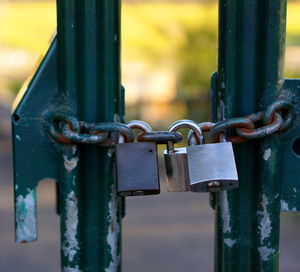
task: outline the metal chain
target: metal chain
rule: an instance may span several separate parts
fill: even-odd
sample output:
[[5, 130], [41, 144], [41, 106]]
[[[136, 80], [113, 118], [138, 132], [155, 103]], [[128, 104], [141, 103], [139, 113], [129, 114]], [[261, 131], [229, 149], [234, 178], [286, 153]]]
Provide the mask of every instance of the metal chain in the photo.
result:
[[[109, 146], [117, 144], [119, 135], [120, 134], [124, 137], [126, 142], [131, 142], [134, 140], [134, 136], [133, 132], [129, 127], [124, 124], [120, 123], [109, 122], [95, 123], [89, 123], [81, 121], [74, 117], [64, 113], [57, 113], [53, 115], [48, 114], [49, 118], [48, 119], [49, 126], [48, 130], [51, 136], [57, 141], [63, 143], [69, 144], [73, 143], [82, 144], [100, 144], [105, 146]], [[113, 133], [118, 134], [113, 136]]]
[[[82, 144], [97, 144], [103, 146], [115, 146], [119, 141], [120, 134], [123, 137], [125, 142], [133, 142], [135, 138], [133, 131], [135, 129], [134, 122], [143, 123], [144, 128], [144, 132], [137, 135], [136, 139], [140, 142], [155, 142], [158, 144], [165, 144], [169, 142], [176, 143], [182, 141], [182, 136], [179, 132], [161, 131], [152, 131], [151, 127], [146, 123], [142, 121], [132, 121], [127, 124], [110, 122], [94, 123], [89, 123], [80, 121], [75, 117], [69, 114], [60, 112], [53, 114], [47, 113], [46, 118], [48, 121], [48, 130], [50, 134], [56, 141], [69, 144], [73, 143]], [[291, 124], [293, 119], [293, 108], [291, 103], [281, 99], [274, 102], [268, 106], [265, 112], [262, 111], [248, 115], [244, 117], [232, 118], [214, 124], [209, 122], [199, 124], [201, 131], [209, 131], [209, 135], [211, 142], [219, 142], [221, 134], [226, 134], [226, 140], [230, 141], [234, 144], [244, 142], [251, 139], [256, 139], [287, 130]], [[189, 139], [193, 140], [195, 134], [191, 131], [189, 134]]]
[[277, 100], [268, 106], [265, 112], [259, 112], [251, 114], [241, 118], [232, 118], [219, 122], [211, 129], [210, 134], [210, 139], [213, 143], [219, 141], [220, 135], [230, 129], [234, 129], [237, 135], [231, 134], [226, 140], [236, 143], [241, 143], [251, 139], [256, 139], [265, 137], [269, 135], [287, 130], [292, 123], [293, 119], [293, 107], [291, 103], [285, 100], [281, 99]]

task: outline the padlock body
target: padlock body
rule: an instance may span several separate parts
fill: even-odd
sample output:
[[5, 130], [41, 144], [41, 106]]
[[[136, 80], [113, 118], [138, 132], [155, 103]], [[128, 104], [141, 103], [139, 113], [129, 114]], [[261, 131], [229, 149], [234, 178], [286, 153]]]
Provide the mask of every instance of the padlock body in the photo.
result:
[[135, 143], [128, 143], [118, 144], [116, 147], [117, 169], [117, 185], [118, 195], [123, 196], [130, 196], [153, 195], [160, 193], [159, 174], [158, 169], [157, 148], [155, 143], [149, 142], [145, 143], [141, 142]]
[[167, 150], [164, 151], [164, 156], [166, 169], [167, 181], [167, 188], [168, 192], [175, 192], [190, 191], [189, 174], [187, 158], [187, 153], [186, 148], [175, 148], [174, 150], [170, 152]]
[[187, 156], [189, 173], [190, 179], [191, 191], [200, 192], [209, 192], [213, 191], [209, 188], [209, 184], [214, 181], [218, 181], [221, 186], [214, 191], [230, 190], [238, 187], [238, 177], [232, 144], [231, 142], [223, 142], [221, 143], [206, 144], [200, 145], [195, 145], [187, 147]]

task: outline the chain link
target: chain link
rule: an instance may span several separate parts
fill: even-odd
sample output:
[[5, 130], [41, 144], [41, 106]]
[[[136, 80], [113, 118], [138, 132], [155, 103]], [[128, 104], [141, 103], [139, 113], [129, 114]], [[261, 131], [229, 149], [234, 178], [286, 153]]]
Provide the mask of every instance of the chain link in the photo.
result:
[[153, 131], [155, 132], [150, 132], [142, 133], [137, 136], [137, 141], [140, 142], [155, 142], [158, 144], [166, 144], [169, 142], [177, 143], [182, 141], [183, 137], [181, 133], [177, 132], [163, 131]]
[[124, 124], [120, 123], [107, 122], [99, 123], [89, 123], [80, 121], [76, 118], [67, 114], [63, 113], [57, 113], [48, 117], [49, 127], [49, 132], [52, 137], [57, 141], [63, 143], [69, 144], [73, 143], [82, 144], [100, 144], [106, 146], [111, 146], [117, 144], [118, 142], [119, 135], [122, 135], [125, 139], [126, 142], [131, 142], [134, 140], [134, 136], [133, 132], [129, 127]]
[[[133, 142], [135, 137], [132, 129], [141, 129], [144, 131], [136, 136], [138, 142], [155, 142], [158, 144], [165, 144], [169, 142], [176, 143], [182, 141], [182, 136], [180, 133], [171, 131], [152, 131], [151, 127], [145, 122], [137, 120], [132, 121], [127, 124], [110, 122], [94, 123], [89, 123], [80, 121], [75, 117], [63, 112], [52, 114], [47, 112], [46, 117], [48, 121], [48, 130], [50, 134], [56, 141], [69, 144], [73, 143], [84, 144], [95, 144], [103, 146], [113, 146], [120, 142], [120, 136], [126, 142]], [[261, 138], [276, 133], [282, 132], [288, 129], [293, 120], [293, 107], [291, 103], [285, 100], [281, 99], [274, 102], [268, 106], [265, 112], [262, 111], [248, 115], [244, 117], [226, 119], [215, 124], [210, 122], [205, 122], [198, 125], [201, 132], [209, 131], [209, 137], [211, 142], [220, 142], [221, 136], [225, 135], [227, 141], [230, 141], [235, 144], [244, 142], [248, 140]], [[188, 137], [191, 142], [196, 141], [195, 133], [191, 130]], [[183, 119], [176, 122], [183, 122]]]
[[[270, 123], [259, 128], [250, 129], [244, 128], [236, 128], [236, 131], [239, 136], [244, 138], [247, 139], [251, 139], [262, 138], [272, 134], [278, 131], [281, 127], [283, 123], [283, 119], [279, 113], [275, 112], [274, 115], [274, 120], [270, 122]], [[264, 112], [258, 112], [260, 113], [252, 114], [245, 117], [255, 123], [263, 120], [264, 114]]]
[[277, 100], [268, 106], [265, 112], [259, 112], [251, 114], [241, 118], [233, 118], [222, 121], [218, 123], [211, 129], [210, 134], [210, 139], [214, 142], [218, 141], [220, 134], [223, 133], [229, 129], [235, 129], [236, 135], [232, 135], [227, 138], [227, 140], [236, 143], [241, 143], [251, 139], [256, 139], [265, 137], [272, 134], [282, 132], [288, 129], [292, 123], [293, 119], [293, 107], [291, 103], [285, 100], [281, 99]]

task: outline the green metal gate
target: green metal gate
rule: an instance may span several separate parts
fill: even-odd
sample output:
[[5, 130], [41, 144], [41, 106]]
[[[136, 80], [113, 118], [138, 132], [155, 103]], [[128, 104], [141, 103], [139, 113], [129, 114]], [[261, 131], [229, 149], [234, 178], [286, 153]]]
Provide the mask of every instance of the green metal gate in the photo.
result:
[[[36, 190], [38, 182], [46, 178], [55, 178], [58, 184], [58, 210], [61, 220], [61, 249], [62, 271], [68, 272], [91, 271], [121, 271], [121, 219], [124, 214], [124, 199], [116, 195], [115, 158], [113, 144], [99, 147], [95, 145], [103, 140], [103, 128], [95, 127], [95, 123], [106, 122], [106, 131], [112, 133], [120, 131], [124, 113], [124, 92], [120, 80], [120, 0], [73, 0], [69, 1], [57, 1], [58, 28], [57, 37], [53, 41], [48, 52], [24, 93], [19, 95], [12, 118], [13, 126], [15, 180], [16, 236], [17, 242], [30, 242], [37, 239], [36, 201]], [[219, 54], [218, 71], [212, 78], [212, 121], [228, 120], [228, 128], [233, 127], [229, 118], [243, 116], [264, 110], [275, 100], [288, 101], [295, 108], [292, 126], [285, 132], [251, 140], [234, 147], [239, 174], [240, 188], [232, 191], [212, 194], [212, 203], [216, 216], [215, 271], [258, 271], [279, 271], [279, 229], [281, 211], [296, 212], [300, 211], [298, 178], [300, 173], [299, 148], [297, 142], [300, 130], [298, 121], [299, 93], [300, 83], [296, 80], [285, 80], [283, 76], [285, 45], [286, 11], [286, 0], [219, 0]], [[80, 134], [81, 125], [94, 136], [88, 138]], [[63, 126], [57, 121], [63, 121]]]

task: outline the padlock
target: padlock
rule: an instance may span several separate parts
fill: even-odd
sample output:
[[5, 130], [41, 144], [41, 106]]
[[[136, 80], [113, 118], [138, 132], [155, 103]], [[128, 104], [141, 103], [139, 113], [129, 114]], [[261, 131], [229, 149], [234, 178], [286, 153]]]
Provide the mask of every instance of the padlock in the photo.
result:
[[[196, 145], [187, 147], [187, 153], [190, 181], [191, 191], [196, 192], [216, 192], [226, 190], [230, 190], [238, 187], [238, 177], [232, 144], [231, 142], [226, 142], [225, 134], [222, 134], [222, 142], [206, 144]], [[198, 126], [208, 128], [209, 124], [214, 125], [211, 123], [203, 123]], [[189, 137], [189, 142], [194, 142], [193, 137]]]
[[[180, 148], [174, 148], [174, 142], [169, 141], [167, 145], [167, 150], [164, 151], [164, 156], [166, 169], [167, 179], [167, 188], [168, 192], [177, 192], [190, 191], [189, 172], [188, 168], [187, 155], [186, 147]], [[171, 132], [175, 132], [181, 128], [188, 128], [192, 129], [195, 133], [198, 145], [202, 141], [203, 137], [202, 133], [200, 129], [196, 123], [190, 120], [179, 120], [174, 123], [167, 129]]]
[[[124, 142], [116, 145], [117, 169], [117, 173], [118, 195], [123, 196], [131, 196], [154, 195], [160, 193], [159, 175], [158, 168], [157, 150], [156, 143], [152, 142], [140, 142], [128, 143]], [[142, 121], [135, 120], [128, 123], [127, 126], [133, 129], [139, 129], [145, 132], [151, 132], [152, 130], [149, 125]]]

